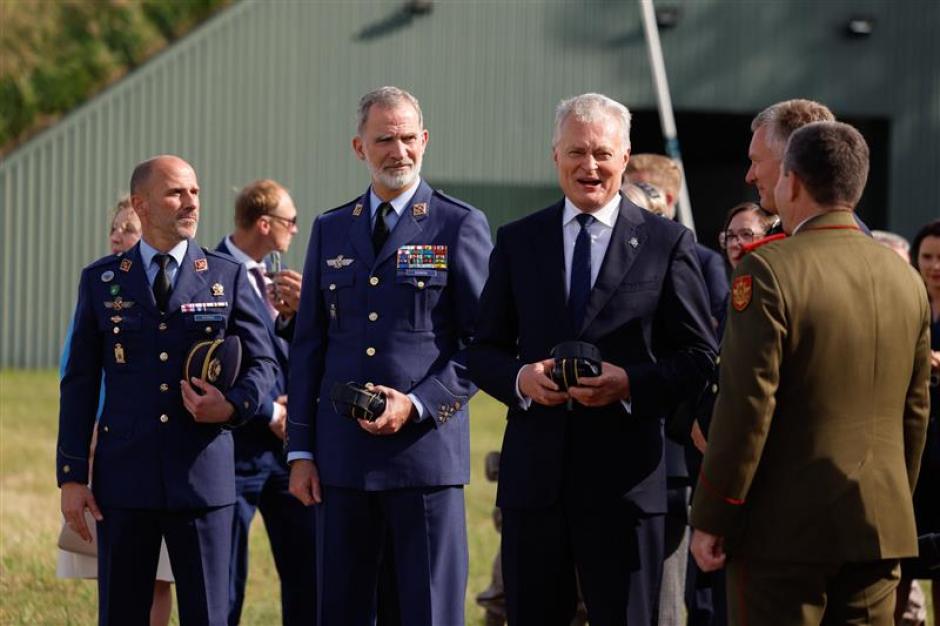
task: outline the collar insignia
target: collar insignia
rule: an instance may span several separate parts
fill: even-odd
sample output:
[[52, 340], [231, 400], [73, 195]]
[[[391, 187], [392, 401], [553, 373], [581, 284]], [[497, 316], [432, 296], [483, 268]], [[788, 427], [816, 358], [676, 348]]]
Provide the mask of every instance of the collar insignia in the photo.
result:
[[121, 261], [119, 269], [123, 272], [129, 272], [132, 266], [132, 262], [129, 258], [125, 258]]
[[202, 272], [208, 270], [208, 261], [204, 258], [199, 258], [194, 261], [195, 272]]

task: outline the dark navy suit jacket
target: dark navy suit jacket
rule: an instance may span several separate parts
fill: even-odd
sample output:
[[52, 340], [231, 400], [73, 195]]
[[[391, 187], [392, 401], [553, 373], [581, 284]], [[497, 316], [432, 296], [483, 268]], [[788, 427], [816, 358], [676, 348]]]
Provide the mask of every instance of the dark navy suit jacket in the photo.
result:
[[[400, 488], [467, 484], [469, 480], [469, 438], [468, 401], [476, 390], [466, 373], [466, 347], [473, 334], [480, 293], [486, 277], [486, 261], [492, 247], [488, 225], [482, 212], [432, 189], [423, 180], [377, 256], [371, 242], [369, 194], [318, 217], [314, 224], [304, 268], [304, 282], [291, 350], [289, 384], [288, 451], [313, 452], [323, 484], [371, 491]], [[382, 384], [416, 396], [426, 410], [421, 422], [409, 422], [393, 436], [374, 436], [364, 431], [355, 421], [338, 414], [329, 401], [332, 384], [349, 382]], [[397, 257], [402, 246], [446, 246], [446, 268], [411, 270], [398, 268]]]
[[[582, 328], [575, 328], [567, 310], [562, 223], [564, 201], [501, 228], [490, 262], [490, 275], [482, 297], [476, 339], [470, 351], [471, 377], [482, 389], [510, 407], [501, 458], [497, 503], [499, 507], [538, 508], [556, 503], [563, 495], [582, 506], [601, 505], [623, 497], [645, 513], [666, 512], [665, 465], [663, 461], [663, 419], [676, 403], [699, 392], [713, 366], [716, 348], [709, 318], [708, 302], [690, 230], [647, 212], [623, 198], [607, 251], [590, 296]], [[631, 415], [620, 403], [599, 408], [532, 405], [527, 411], [519, 408], [515, 386], [518, 372], [523, 365], [549, 358], [552, 346], [573, 339], [596, 344], [605, 360], [626, 369], [631, 385]]]
[[[238, 471], [252, 471], [259, 469], [258, 465], [265, 463], [264, 453], [273, 451], [278, 459], [283, 458], [283, 442], [271, 430], [269, 426], [271, 417], [271, 403], [280, 396], [287, 393], [288, 345], [294, 326], [290, 324], [279, 330], [275, 321], [271, 319], [266, 308], [256, 295], [254, 301], [266, 328], [268, 338], [278, 365], [273, 386], [269, 395], [262, 403], [257, 413], [241, 427], [233, 431], [235, 450], [235, 461]], [[227, 239], [223, 239], [215, 249], [219, 252], [231, 255]]]
[[[101, 507], [180, 510], [228, 505], [235, 501], [232, 435], [228, 427], [250, 419], [267, 396], [274, 377], [275, 362], [245, 269], [230, 257], [202, 249], [191, 239], [183, 262], [178, 269], [166, 316], [159, 313], [141, 260], [139, 244], [123, 255], [110, 255], [84, 268], [81, 279], [68, 360], [62, 381], [57, 456], [57, 483], [73, 481], [87, 484], [89, 447], [95, 423], [102, 370], [108, 377], [95, 457], [93, 491]], [[243, 346], [242, 372], [226, 396], [236, 410], [230, 425], [197, 423], [183, 406], [180, 386], [187, 354], [194, 342], [237, 334]], [[182, 304], [215, 305], [183, 312]]]

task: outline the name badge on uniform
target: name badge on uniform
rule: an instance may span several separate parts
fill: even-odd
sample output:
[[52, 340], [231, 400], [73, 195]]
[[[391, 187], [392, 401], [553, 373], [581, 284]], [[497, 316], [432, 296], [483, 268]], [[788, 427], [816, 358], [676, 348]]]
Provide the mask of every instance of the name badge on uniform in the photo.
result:
[[424, 244], [422, 245], [409, 245], [401, 246], [397, 252], [397, 268], [399, 272], [407, 272], [413, 270], [447, 270], [447, 245], [430, 245]]

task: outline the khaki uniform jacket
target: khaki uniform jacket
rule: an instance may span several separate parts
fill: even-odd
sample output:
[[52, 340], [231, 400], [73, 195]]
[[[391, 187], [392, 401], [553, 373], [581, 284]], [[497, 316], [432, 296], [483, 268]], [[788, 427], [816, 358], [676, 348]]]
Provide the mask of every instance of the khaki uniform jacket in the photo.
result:
[[929, 412], [929, 305], [921, 278], [893, 252], [858, 231], [850, 212], [829, 212], [811, 219], [792, 237], [768, 244], [745, 257], [732, 277], [732, 300], [722, 349], [720, 385], [701, 474], [693, 503], [691, 522], [695, 528], [724, 537], [728, 555], [802, 562], [866, 561], [916, 555], [917, 545], [911, 495], [917, 477]]

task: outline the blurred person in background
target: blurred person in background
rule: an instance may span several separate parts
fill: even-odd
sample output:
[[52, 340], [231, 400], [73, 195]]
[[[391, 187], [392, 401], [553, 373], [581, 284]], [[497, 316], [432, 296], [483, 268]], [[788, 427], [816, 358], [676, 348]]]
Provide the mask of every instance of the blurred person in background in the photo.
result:
[[284, 625], [315, 624], [316, 613], [315, 509], [304, 506], [289, 493], [289, 470], [283, 450], [288, 409], [287, 387], [289, 342], [293, 335], [294, 322], [303, 278], [298, 272], [287, 269], [271, 274], [265, 262], [267, 255], [286, 253], [297, 230], [297, 210], [287, 190], [274, 180], [262, 179], [250, 183], [240, 191], [235, 201], [235, 230], [221, 241], [216, 249], [233, 257], [245, 266], [259, 312], [267, 327], [267, 337], [278, 363], [278, 371], [268, 399], [260, 405], [255, 416], [234, 432], [236, 501], [230, 573], [229, 626], [236, 626], [240, 621], [248, 575], [249, 533], [256, 510], [261, 512], [280, 582], [282, 620]]
[[[914, 494], [914, 506], [917, 531], [920, 536], [940, 532], [940, 219], [929, 223], [919, 230], [912, 241], [910, 253], [912, 263], [919, 273], [926, 287], [931, 309], [930, 398], [930, 414], [926, 445], [922, 456], [920, 476]], [[936, 617], [940, 607], [940, 574], [932, 578], [932, 603]], [[902, 578], [899, 588], [899, 597], [905, 597], [904, 588], [910, 584], [910, 578], [904, 576], [904, 569], [902, 565]]]
[[750, 202], [745, 202], [734, 206], [728, 212], [718, 238], [719, 246], [725, 251], [726, 259], [732, 270], [737, 267], [745, 253], [745, 246], [763, 238], [776, 221], [775, 216], [768, 213], [757, 204]]
[[[141, 223], [131, 203], [129, 195], [125, 195], [118, 202], [112, 213], [109, 241], [112, 254], [120, 255], [136, 245], [141, 237]], [[171, 584], [174, 580], [165, 543], [162, 542], [155, 582], [150, 617], [150, 626], [166, 626], [169, 622], [172, 609], [172, 593]], [[61, 578], [77, 578], [92, 579], [97, 578], [97, 556], [59, 549], [57, 576]], [[72, 326], [70, 321], [60, 362], [60, 378], [64, 375], [65, 365], [68, 361]], [[93, 435], [90, 457], [93, 457], [97, 436], [97, 428]], [[103, 378], [101, 390], [101, 399], [103, 400], [105, 382]], [[96, 549], [97, 540], [88, 550]], [[99, 417], [102, 409], [99, 402]]]

